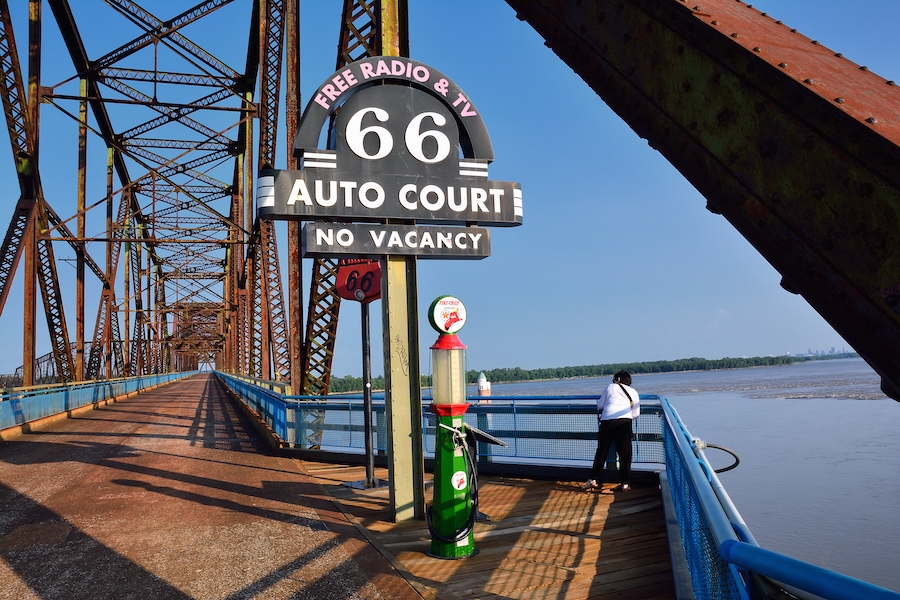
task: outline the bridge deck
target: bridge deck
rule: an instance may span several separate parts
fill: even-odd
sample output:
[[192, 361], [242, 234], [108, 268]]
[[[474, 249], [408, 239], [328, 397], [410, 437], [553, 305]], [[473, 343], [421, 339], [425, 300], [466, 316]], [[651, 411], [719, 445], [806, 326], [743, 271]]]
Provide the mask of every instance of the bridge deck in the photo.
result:
[[0, 444], [0, 597], [20, 600], [76, 598], [117, 599], [360, 598], [419, 598], [418, 594], [357, 531], [291, 459], [267, 456], [248, 423], [243, 423], [215, 376], [201, 374], [81, 415]]
[[558, 597], [673, 598], [674, 594], [658, 491], [641, 489], [625, 494], [584, 494], [574, 484], [483, 477], [480, 507], [493, 521], [476, 525], [477, 557], [451, 561], [427, 558], [428, 533], [422, 522], [397, 525], [387, 522], [387, 490], [352, 490], [341, 483], [362, 479], [362, 468], [318, 464], [270, 456], [212, 375], [199, 375], [51, 425], [0, 445], [0, 598], [186, 599], [191, 598], [493, 598]]
[[[303, 468], [322, 484], [352, 522], [409, 578], [425, 598], [617, 598], [622, 599], [675, 598], [675, 594], [660, 491], [654, 488], [637, 488], [630, 492], [583, 493], [577, 483], [493, 477], [480, 477], [480, 510], [491, 519], [475, 524], [476, 556], [457, 560], [434, 559], [425, 554], [431, 538], [424, 522], [397, 524], [389, 522], [388, 489], [358, 490], [342, 484], [364, 480], [364, 468], [303, 462]], [[387, 478], [387, 470], [376, 470], [376, 477]], [[430, 502], [431, 486], [427, 484], [426, 500]]]

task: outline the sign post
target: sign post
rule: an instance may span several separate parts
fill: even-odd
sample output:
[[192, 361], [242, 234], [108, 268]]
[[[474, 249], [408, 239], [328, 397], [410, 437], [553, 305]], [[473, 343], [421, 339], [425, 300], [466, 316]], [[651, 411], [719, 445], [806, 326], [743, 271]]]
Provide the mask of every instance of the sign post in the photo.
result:
[[360, 302], [361, 312], [363, 394], [364, 402], [364, 427], [366, 463], [366, 474], [364, 482], [352, 482], [349, 486], [367, 489], [381, 487], [381, 482], [374, 475], [374, 455], [372, 412], [373, 412], [371, 372], [370, 330], [369, 303], [381, 297], [381, 266], [377, 261], [361, 260], [342, 260], [339, 264], [336, 280], [336, 292], [341, 298]]
[[[522, 193], [518, 183], [490, 180], [487, 168], [495, 157], [485, 124], [471, 99], [449, 77], [429, 66], [405, 57], [373, 56], [347, 65], [327, 78], [313, 93], [294, 138], [294, 154], [300, 158], [300, 170], [261, 170], [257, 187], [258, 218], [309, 221], [303, 229], [302, 256], [381, 259], [382, 263], [382, 304], [392, 515], [397, 522], [424, 516], [424, 462], [419, 365], [418, 317], [416, 291], [416, 259], [481, 259], [490, 255], [490, 235], [484, 227], [521, 225], [523, 216]], [[333, 115], [333, 130], [323, 133]]]

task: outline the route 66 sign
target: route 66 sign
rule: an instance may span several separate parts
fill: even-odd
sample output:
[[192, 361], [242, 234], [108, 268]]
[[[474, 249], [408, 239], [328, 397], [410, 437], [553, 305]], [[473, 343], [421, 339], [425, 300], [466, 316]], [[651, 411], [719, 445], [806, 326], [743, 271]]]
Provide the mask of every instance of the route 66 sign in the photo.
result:
[[[373, 57], [352, 64], [331, 76], [317, 89], [303, 116], [294, 143], [294, 152], [302, 158], [300, 171], [261, 170], [257, 196], [259, 217], [266, 218], [366, 223], [385, 223], [465, 225], [473, 229], [472, 236], [481, 235], [475, 225], [513, 226], [522, 224], [522, 196], [518, 183], [489, 180], [488, 167], [494, 156], [488, 133], [476, 108], [459, 87], [435, 69], [407, 58]], [[371, 254], [374, 247], [381, 254], [393, 253], [391, 247], [371, 243], [387, 233], [374, 226], [353, 237], [369, 243], [367, 251], [348, 243], [337, 253]], [[322, 147], [323, 132], [336, 108], [331, 148]], [[446, 247], [439, 254], [466, 254], [456, 247]]]
[[381, 295], [381, 287], [382, 271], [379, 261], [357, 260], [342, 260], [339, 264], [336, 277], [335, 291], [340, 298], [367, 303], [379, 299]]

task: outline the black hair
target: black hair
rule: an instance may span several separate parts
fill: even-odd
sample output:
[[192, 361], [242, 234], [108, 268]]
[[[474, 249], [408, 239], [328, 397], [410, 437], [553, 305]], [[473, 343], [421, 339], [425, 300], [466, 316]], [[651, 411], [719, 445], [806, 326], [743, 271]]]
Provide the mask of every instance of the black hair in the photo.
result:
[[632, 385], [632, 377], [627, 371], [621, 370], [614, 375], [614, 382], [619, 382], [625, 385]]

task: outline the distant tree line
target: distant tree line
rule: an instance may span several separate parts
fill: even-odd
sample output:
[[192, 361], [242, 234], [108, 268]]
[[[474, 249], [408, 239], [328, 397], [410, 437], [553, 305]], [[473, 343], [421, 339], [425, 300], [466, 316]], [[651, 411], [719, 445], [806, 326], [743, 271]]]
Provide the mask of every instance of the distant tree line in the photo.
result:
[[[808, 361], [860, 357], [856, 352], [835, 354], [808, 356], [775, 356], [763, 357], [708, 359], [696, 357], [664, 361], [639, 362], [533, 369], [527, 370], [519, 367], [491, 369], [482, 371], [472, 370], [467, 371], [467, 383], [475, 383], [479, 374], [483, 372], [489, 382], [497, 383], [611, 376], [622, 369], [633, 374], [643, 374], [688, 371], [699, 371], [785, 365]], [[330, 393], [360, 392], [363, 388], [362, 378], [349, 375], [344, 377], [331, 379]], [[384, 390], [384, 376], [374, 377], [372, 383], [373, 390]], [[422, 387], [431, 387], [432, 379], [430, 375], [422, 375], [421, 380]]]

